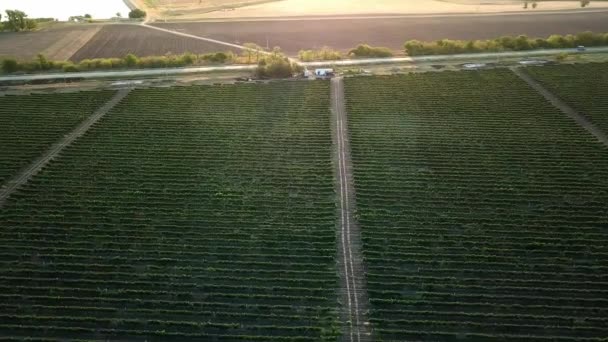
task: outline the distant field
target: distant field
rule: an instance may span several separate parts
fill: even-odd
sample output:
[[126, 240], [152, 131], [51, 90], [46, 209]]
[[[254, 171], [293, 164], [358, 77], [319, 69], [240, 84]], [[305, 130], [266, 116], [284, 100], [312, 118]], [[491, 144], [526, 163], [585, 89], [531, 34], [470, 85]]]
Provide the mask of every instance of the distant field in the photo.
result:
[[600, 340], [608, 335], [608, 289], [608, 148], [547, 102], [508, 70], [478, 72], [449, 72], [346, 79], [346, 92], [358, 213], [361, 226], [372, 322], [377, 341], [481, 341], [496, 340], [535, 341], [559, 339], [565, 341]]
[[[336, 341], [340, 332], [336, 261], [336, 208], [331, 157], [329, 86], [327, 82], [287, 82], [261, 84], [137, 89], [18, 192], [0, 210], [0, 335], [18, 340], [33, 337], [49, 340], [194, 341]], [[76, 107], [80, 104], [73, 98], [65, 106]]]
[[[158, 20], [169, 19], [186, 19], [191, 20], [209, 18], [284, 17], [291, 16], [328, 15], [396, 14], [447, 13], [488, 13], [518, 11], [523, 10], [523, 0], [494, 0], [490, 1], [476, 0], [418, 0], [414, 1], [392, 0], [238, 0], [134, 0], [141, 7], [146, 7], [153, 18]], [[559, 0], [557, 1], [537, 1], [539, 10], [566, 10], [580, 8], [580, 2], [571, 0]], [[608, 4], [602, 0], [594, 0], [589, 8], [608, 8]]]
[[140, 56], [175, 54], [179, 54], [187, 52], [200, 53], [226, 51], [231, 49], [225, 46], [185, 37], [179, 37], [172, 34], [134, 25], [107, 25], [99, 32], [71, 57], [71, 61], [79, 61], [84, 59], [97, 58], [123, 57], [130, 53]]
[[5, 57], [12, 57], [20, 59], [30, 59], [41, 53], [54, 60], [67, 60], [90, 39], [101, 29], [101, 25], [88, 24], [84, 25], [66, 25], [63, 24], [56, 26], [55, 25], [41, 31], [12, 33], [8, 32], [0, 32], [0, 58]]
[[587, 117], [605, 132], [608, 133], [608, 63], [596, 63], [591, 64], [581, 64], [528, 68], [527, 71], [549, 89], [576, 109]]
[[[211, 13], [198, 13], [194, 12], [186, 13], [174, 17], [174, 19], [218, 18], [273, 17], [324, 15], [361, 15], [373, 13], [378, 14], [469, 13], [488, 13], [522, 11], [524, 1], [516, 0], [417, 0], [413, 1], [403, 0], [285, 0], [276, 2], [238, 8], [228, 11], [218, 11]], [[535, 10], [574, 10], [580, 8], [580, 1], [566, 0], [568, 1], [537, 1], [539, 7]], [[608, 8], [608, 2], [593, 0], [590, 8]], [[530, 1], [530, 12], [532, 6]]]
[[157, 26], [234, 43], [254, 42], [265, 47], [268, 42], [270, 48], [278, 46], [291, 55], [296, 55], [299, 50], [329, 46], [335, 49], [347, 50], [360, 43], [367, 43], [391, 48], [397, 51], [402, 51], [404, 42], [410, 39], [428, 40], [449, 39], [485, 39], [494, 38], [504, 35], [514, 35], [523, 34], [546, 37], [552, 34], [565, 34], [582, 32], [588, 30], [599, 32], [608, 32], [608, 21], [605, 13], [586, 13], [584, 14], [552, 14], [529, 16], [491, 16], [373, 19], [333, 19], [313, 21], [304, 20], [286, 21], [252, 21], [154, 24]]
[[26, 96], [0, 96], [0, 147], [0, 185], [41, 155], [46, 149], [102, 105], [112, 96], [113, 91], [104, 91], [102, 92], [88, 92], [57, 94], [37, 94]]

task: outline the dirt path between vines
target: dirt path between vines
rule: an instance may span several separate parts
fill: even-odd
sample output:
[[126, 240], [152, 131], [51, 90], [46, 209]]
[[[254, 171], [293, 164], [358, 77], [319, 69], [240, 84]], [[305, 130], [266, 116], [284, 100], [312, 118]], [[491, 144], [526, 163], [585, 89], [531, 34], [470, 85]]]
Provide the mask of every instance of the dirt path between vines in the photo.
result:
[[560, 110], [575, 121], [589, 132], [605, 145], [608, 146], [608, 135], [595, 125], [586, 117], [570, 106], [534, 79], [521, 68], [517, 67], [512, 67], [511, 70], [519, 77], [539, 93], [554, 106]]
[[355, 193], [349, 144], [347, 122], [344, 98], [344, 82], [340, 76], [331, 80], [332, 122], [335, 170], [336, 174], [336, 190], [340, 197], [338, 209], [340, 220], [338, 247], [339, 268], [342, 287], [341, 289], [343, 306], [343, 321], [346, 322], [343, 340], [352, 342], [371, 341], [371, 329], [367, 316], [369, 301], [366, 288], [365, 271], [362, 255], [362, 248], [360, 227], [355, 218]]
[[111, 99], [76, 127], [73, 131], [66, 135], [59, 141], [50, 147], [46, 152], [23, 171], [8, 181], [5, 188], [0, 189], [0, 208], [4, 205], [11, 194], [12, 194], [39, 172], [66, 147], [73, 143], [75, 140], [84, 134], [97, 122], [123, 99], [129, 94], [130, 89], [124, 89], [118, 91]]

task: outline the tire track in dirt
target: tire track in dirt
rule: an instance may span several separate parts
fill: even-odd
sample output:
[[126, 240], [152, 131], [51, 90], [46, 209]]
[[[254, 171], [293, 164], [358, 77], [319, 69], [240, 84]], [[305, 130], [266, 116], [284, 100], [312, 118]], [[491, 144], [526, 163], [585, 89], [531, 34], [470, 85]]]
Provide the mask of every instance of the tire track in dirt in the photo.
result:
[[334, 151], [335, 169], [337, 177], [336, 187], [340, 196], [339, 203], [339, 210], [340, 222], [338, 252], [340, 276], [342, 284], [342, 299], [344, 303], [343, 320], [347, 322], [346, 329], [343, 340], [352, 342], [371, 341], [371, 331], [367, 316], [369, 302], [366, 288], [365, 273], [361, 249], [361, 239], [360, 228], [355, 218], [355, 196], [349, 143], [347, 137], [346, 113], [344, 99], [344, 85], [342, 77], [331, 79], [332, 118], [332, 126], [334, 142]]
[[608, 146], [608, 135], [594, 124], [586, 117], [570, 106], [556, 95], [547, 89], [540, 83], [534, 79], [521, 68], [517, 67], [513, 67], [509, 69], [540, 94], [555, 107], [571, 118], [605, 145]]
[[84, 134], [97, 122], [123, 99], [129, 94], [131, 89], [124, 89], [118, 91], [108, 102], [98, 109], [90, 116], [82, 122], [70, 133], [66, 135], [59, 141], [53, 145], [39, 158], [24, 170], [6, 183], [6, 187], [0, 189], [0, 208], [4, 205], [11, 194], [12, 194], [39, 172], [65, 148], [74, 142], [78, 138]]

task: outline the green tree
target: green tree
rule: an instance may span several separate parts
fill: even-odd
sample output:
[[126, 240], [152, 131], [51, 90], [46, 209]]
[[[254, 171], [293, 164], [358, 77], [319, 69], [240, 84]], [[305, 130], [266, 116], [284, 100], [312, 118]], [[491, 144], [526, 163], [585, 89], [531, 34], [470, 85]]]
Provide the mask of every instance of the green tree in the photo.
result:
[[134, 67], [138, 65], [139, 61], [137, 57], [133, 54], [129, 54], [125, 56], [125, 62], [128, 67]]
[[15, 32], [22, 31], [27, 29], [27, 14], [21, 11], [17, 10], [6, 10], [7, 21], [6, 24], [6, 28], [10, 30]]
[[129, 12], [129, 18], [134, 19], [142, 19], [146, 18], [147, 14], [146, 12], [140, 9], [135, 9]]
[[293, 75], [301, 70], [300, 66], [296, 64], [291, 62], [288, 58], [282, 55], [271, 55], [265, 57], [260, 60], [256, 69], [255, 73], [257, 77], [262, 78], [289, 78], [293, 77]]
[[92, 19], [92, 16], [90, 14], [86, 14], [85, 13], [84, 18], [88, 19]]

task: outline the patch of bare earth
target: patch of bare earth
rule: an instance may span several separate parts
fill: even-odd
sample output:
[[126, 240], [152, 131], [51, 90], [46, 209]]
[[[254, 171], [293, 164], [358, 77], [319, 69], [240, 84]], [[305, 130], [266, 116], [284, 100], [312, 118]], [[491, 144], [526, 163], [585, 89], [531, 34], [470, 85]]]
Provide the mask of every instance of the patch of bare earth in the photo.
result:
[[98, 25], [93, 28], [82, 32], [78, 31], [72, 31], [67, 33], [56, 42], [42, 52], [48, 58], [52, 60], [69, 60], [70, 58], [102, 29], [102, 25]]

